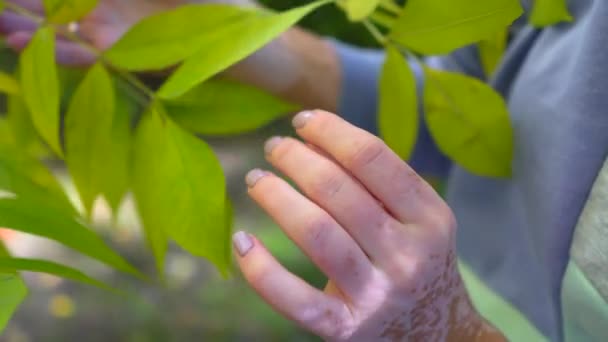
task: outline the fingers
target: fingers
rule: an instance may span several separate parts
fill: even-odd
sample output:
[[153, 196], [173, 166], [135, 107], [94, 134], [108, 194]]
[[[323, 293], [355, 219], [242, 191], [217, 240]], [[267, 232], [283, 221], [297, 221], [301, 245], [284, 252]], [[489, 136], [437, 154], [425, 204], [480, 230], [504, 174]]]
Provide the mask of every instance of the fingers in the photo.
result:
[[44, 10], [43, 5], [41, 0], [9, 0], [6, 2], [14, 4], [33, 12], [38, 13], [40, 14], [44, 12]]
[[356, 178], [401, 222], [426, 222], [434, 220], [434, 209], [447, 207], [441, 199], [432, 188], [378, 138], [367, 132], [354, 126], [337, 116], [323, 111], [316, 111], [299, 113], [293, 120], [298, 134], [308, 142], [325, 151], [337, 161]]
[[311, 286], [285, 269], [260, 243], [257, 239], [243, 232], [239, 232], [233, 237], [235, 248], [237, 252], [237, 261], [242, 272], [247, 281], [262, 298], [276, 310], [311, 332], [326, 338], [339, 336], [339, 330], [349, 318], [350, 313], [345, 304], [336, 298], [330, 296]]
[[314, 151], [302, 143], [292, 138], [272, 138], [266, 145], [266, 152], [268, 161], [287, 176], [292, 179], [305, 194], [309, 198], [328, 212], [355, 240], [372, 260], [383, 255], [383, 247], [378, 238], [379, 233], [390, 226], [393, 219], [387, 214], [374, 197], [336, 163]]
[[8, 34], [20, 31], [29, 31], [31, 32], [36, 30], [38, 26], [32, 19], [23, 16], [9, 11], [3, 11], [0, 15], [0, 33], [4, 34]]
[[[57, 62], [63, 65], [74, 66], [87, 66], [95, 63], [96, 57], [94, 53], [74, 43], [58, 38], [56, 42], [56, 54]], [[8, 46], [17, 51], [22, 51], [29, 43], [33, 35], [31, 32], [16, 32], [11, 34], [5, 39]]]
[[277, 223], [285, 232], [321, 270], [324, 274], [328, 276], [347, 297], [352, 298], [361, 292], [361, 287], [374, 271], [373, 266], [367, 257], [352, 238], [330, 215], [308, 199], [299, 193], [285, 181], [269, 173], [258, 170], [249, 173], [247, 180], [250, 187], [249, 194]]

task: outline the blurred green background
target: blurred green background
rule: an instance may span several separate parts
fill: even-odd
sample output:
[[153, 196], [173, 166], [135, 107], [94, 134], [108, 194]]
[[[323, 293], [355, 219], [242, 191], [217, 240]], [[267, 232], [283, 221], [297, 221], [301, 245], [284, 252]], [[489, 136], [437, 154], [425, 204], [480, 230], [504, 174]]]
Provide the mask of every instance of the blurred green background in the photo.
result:
[[[15, 252], [53, 259], [81, 268], [88, 273], [117, 287], [127, 289], [137, 295], [119, 296], [95, 288], [64, 281], [47, 275], [25, 274], [30, 288], [30, 294], [1, 337], [0, 341], [18, 342], [37, 341], [307, 341], [318, 340], [303, 332], [276, 314], [251, 291], [236, 271], [230, 279], [224, 279], [203, 260], [194, 258], [173, 246], [167, 258], [167, 277], [165, 286], [149, 284], [118, 274], [49, 242], [29, 237], [19, 237], [14, 243]], [[257, 234], [289, 269], [320, 288], [324, 285], [325, 279], [269, 219], [247, 196], [243, 178], [247, 171], [255, 167], [270, 168], [263, 160], [262, 144], [271, 135], [292, 135], [288, 121], [284, 120], [259, 131], [243, 136], [209, 140], [219, 155], [227, 175], [229, 191], [235, 207], [235, 229], [244, 229]], [[142, 238], [127, 201], [117, 227], [101, 224], [98, 228], [107, 241], [141, 269], [153, 273], [154, 261]], [[362, 26], [350, 24], [335, 6], [326, 6], [305, 19], [302, 25], [325, 36], [331, 36], [362, 46], [374, 46], [375, 42]], [[301, 0], [264, 0], [264, 5], [281, 10], [310, 2]], [[9, 65], [5, 55], [0, 63], [3, 68]], [[58, 165], [57, 172], [62, 178], [64, 171]], [[109, 216], [101, 210], [100, 217]]]

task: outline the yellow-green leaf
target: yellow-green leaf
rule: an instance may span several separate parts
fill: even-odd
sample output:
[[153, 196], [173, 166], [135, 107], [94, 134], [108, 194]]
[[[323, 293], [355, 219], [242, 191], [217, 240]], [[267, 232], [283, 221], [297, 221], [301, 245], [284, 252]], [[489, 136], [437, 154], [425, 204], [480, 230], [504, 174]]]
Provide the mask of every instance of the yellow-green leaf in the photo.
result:
[[[4, 0], [0, 0], [0, 13], [3, 9], [4, 10], [5, 5], [5, 1]], [[0, 325], [0, 331], [2, 330], [1, 323]]]
[[460, 74], [426, 69], [424, 102], [426, 121], [432, 136], [441, 150], [459, 165], [473, 174], [489, 177], [507, 177], [511, 175], [511, 165], [513, 154], [513, 134], [506, 105], [502, 97], [486, 84], [476, 79]]
[[80, 195], [85, 210], [90, 213], [94, 201], [98, 195], [102, 193], [104, 180], [107, 176], [106, 170], [113, 168], [112, 157], [105, 153], [111, 139], [111, 132], [115, 106], [115, 98], [113, 85], [110, 77], [102, 66], [98, 64], [93, 67], [76, 90], [71, 101], [65, 120], [65, 133], [66, 161], [68, 168]]
[[45, 145], [33, 124], [30, 113], [21, 95], [7, 95], [7, 122], [10, 130], [10, 134], [15, 146], [19, 148], [24, 153], [31, 156], [40, 157], [49, 155], [48, 147]]
[[34, 158], [29, 156], [19, 149], [3, 145], [0, 149], [0, 190], [6, 191], [14, 194], [20, 198], [26, 199], [30, 199], [46, 203], [48, 205], [69, 215], [75, 215], [75, 210], [59, 184], [51, 172], [44, 165]]
[[505, 52], [508, 38], [508, 29], [505, 29], [494, 34], [490, 37], [481, 41], [478, 45], [479, 53], [482, 65], [487, 78], [491, 77], [502, 58]]
[[137, 129], [134, 146], [134, 158], [131, 183], [135, 196], [138, 210], [157, 260], [158, 267], [162, 270], [166, 248], [166, 238], [171, 238], [190, 253], [207, 258], [223, 271], [227, 270], [229, 266], [228, 254], [230, 234], [225, 223], [226, 198], [225, 181], [221, 166], [210, 147], [202, 141], [184, 130], [170, 120], [159, 103], [155, 103], [144, 116]]
[[139, 272], [109, 247], [92, 231], [77, 221], [74, 215], [68, 214], [51, 206], [45, 201], [41, 201], [28, 198], [18, 197], [14, 199], [7, 198], [0, 199], [0, 226], [19, 231], [51, 239], [119, 270], [140, 276]]
[[98, 0], [45, 0], [43, 1], [48, 21], [54, 23], [65, 24], [80, 19], [90, 12], [96, 7]]
[[399, 156], [405, 160], [409, 159], [416, 143], [419, 123], [416, 83], [415, 77], [405, 57], [393, 46], [388, 46], [386, 60], [381, 74], [380, 83], [379, 124], [380, 132], [384, 140], [390, 148], [394, 150]]
[[134, 71], [161, 69], [174, 65], [194, 54], [204, 45], [208, 46], [216, 40], [216, 36], [225, 30], [229, 26], [239, 23], [248, 18], [256, 15], [256, 9], [247, 8], [218, 4], [193, 4], [179, 7], [175, 10], [163, 12], [149, 17], [141, 21], [132, 28], [114, 45], [103, 55], [115, 66]]
[[186, 60], [159, 90], [158, 95], [164, 99], [173, 99], [182, 95], [200, 83], [248, 56], [264, 46], [299, 21], [303, 17], [322, 5], [327, 4], [328, 0], [322, 0], [278, 14], [263, 10], [256, 11], [246, 18], [232, 24], [216, 29], [213, 35], [213, 39], [205, 43], [200, 50]]
[[566, 0], [534, 0], [534, 4], [529, 19], [531, 24], [537, 27], [541, 27], [550, 26], [562, 22], [570, 22], [574, 20], [568, 9]]
[[131, 126], [131, 120], [136, 113], [138, 108], [128, 93], [118, 92], [116, 98], [114, 117], [108, 137], [110, 138], [105, 140], [107, 144], [103, 150], [100, 158], [107, 161], [108, 165], [105, 171], [106, 175], [101, 178], [101, 189], [105, 198], [115, 213], [118, 209], [124, 196], [127, 192], [129, 187], [129, 172], [130, 154], [132, 145]]
[[371, 15], [378, 6], [381, 0], [339, 0], [338, 4], [346, 13], [350, 21], [360, 21], [366, 18]]
[[11, 94], [14, 95], [19, 93], [20, 89], [18, 82], [11, 76], [6, 74], [2, 72], [0, 72], [0, 92], [3, 92], [7, 94]]
[[[16, 272], [0, 272], [0, 335], [15, 311], [27, 295], [27, 288], [24, 282]], [[9, 256], [9, 255], [0, 239], [0, 258]]]
[[290, 104], [254, 87], [234, 82], [219, 80], [212, 80], [201, 84], [182, 96], [174, 100], [169, 100], [165, 103], [168, 113], [177, 123], [187, 129], [200, 134], [209, 135], [219, 135], [238, 134], [257, 129], [276, 119], [296, 110], [297, 106]]
[[498, 0], [490, 1], [468, 0], [449, 1], [441, 0], [408, 0], [402, 14], [394, 26], [390, 35], [391, 39], [408, 47], [420, 53], [429, 55], [438, 54], [446, 54], [458, 48], [481, 41], [489, 35], [502, 30], [509, 25], [523, 13], [519, 0]]
[[50, 261], [35, 259], [14, 258], [5, 256], [5, 257], [0, 256], [0, 273], [25, 271], [32, 272], [49, 274], [90, 285], [96, 286], [108, 290], [112, 290], [109, 286], [88, 276], [79, 270], [56, 263]]
[[31, 115], [33, 123], [40, 135], [56, 154], [62, 156], [63, 154], [59, 137], [60, 113], [60, 94], [55, 57], [55, 39], [53, 30], [48, 27], [43, 27], [36, 32], [31, 41], [22, 54], [20, 59], [22, 90], [24, 98]]

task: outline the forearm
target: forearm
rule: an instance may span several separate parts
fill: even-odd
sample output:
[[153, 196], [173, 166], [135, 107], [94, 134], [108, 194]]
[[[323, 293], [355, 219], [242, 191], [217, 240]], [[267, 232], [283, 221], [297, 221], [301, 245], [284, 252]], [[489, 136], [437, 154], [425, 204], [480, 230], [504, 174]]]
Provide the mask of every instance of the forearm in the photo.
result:
[[341, 76], [338, 57], [332, 45], [315, 35], [298, 28], [293, 28], [261, 50], [228, 70], [226, 76], [244, 83], [256, 86], [289, 101], [296, 103], [305, 108], [318, 108], [333, 111], [337, 110]]

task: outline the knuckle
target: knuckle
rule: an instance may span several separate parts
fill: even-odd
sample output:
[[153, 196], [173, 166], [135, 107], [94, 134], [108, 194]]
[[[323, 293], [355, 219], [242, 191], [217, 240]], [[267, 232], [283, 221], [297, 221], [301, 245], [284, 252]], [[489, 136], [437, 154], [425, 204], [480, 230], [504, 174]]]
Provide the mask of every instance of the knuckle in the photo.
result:
[[383, 141], [376, 137], [371, 137], [359, 146], [346, 160], [346, 164], [347, 168], [352, 169], [362, 169], [366, 167], [375, 163], [388, 149], [388, 148]]
[[264, 286], [272, 272], [271, 268], [267, 262], [261, 262], [248, 270], [247, 275], [249, 282], [255, 286]]
[[273, 163], [280, 164], [284, 162], [286, 157], [292, 153], [296, 145], [296, 141], [291, 138], [285, 138], [281, 140], [278, 146], [275, 147], [272, 153], [272, 157]]
[[318, 177], [314, 177], [309, 186], [309, 193], [311, 197], [319, 199], [328, 200], [335, 198], [344, 186], [346, 182], [346, 177], [340, 172], [332, 168], [328, 168], [319, 172]]
[[328, 239], [328, 236], [335, 227], [334, 221], [330, 217], [321, 216], [310, 220], [309, 222], [304, 225], [303, 230], [303, 234], [306, 240], [310, 246], [315, 246], [318, 248], [325, 245]]
[[432, 218], [431, 223], [434, 228], [440, 231], [445, 232], [449, 234], [455, 232], [457, 224], [455, 216], [452, 211], [447, 204], [442, 203], [441, 205], [436, 206], [432, 212]]
[[302, 324], [326, 339], [334, 341], [342, 341], [345, 334], [344, 314], [338, 310], [329, 303], [320, 304], [307, 306], [300, 312], [296, 318]]

